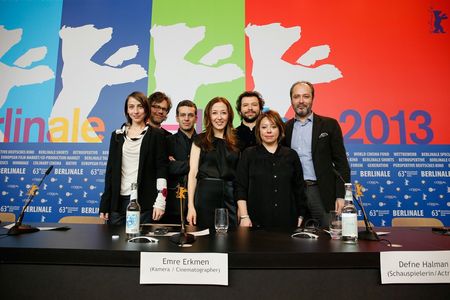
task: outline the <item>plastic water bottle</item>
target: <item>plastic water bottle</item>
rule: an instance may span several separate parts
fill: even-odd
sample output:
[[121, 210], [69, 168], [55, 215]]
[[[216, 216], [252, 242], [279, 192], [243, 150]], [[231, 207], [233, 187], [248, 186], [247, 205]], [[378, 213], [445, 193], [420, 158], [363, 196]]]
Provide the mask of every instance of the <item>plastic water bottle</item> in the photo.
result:
[[358, 238], [357, 215], [357, 211], [353, 202], [352, 185], [351, 183], [345, 183], [345, 196], [344, 200], [345, 200], [344, 206], [342, 210], [342, 241], [349, 243], [356, 243]]
[[137, 184], [132, 182], [131, 187], [130, 201], [127, 207], [126, 214], [126, 231], [127, 239], [131, 239], [131, 238], [139, 236], [140, 232], [140, 206], [137, 200]]

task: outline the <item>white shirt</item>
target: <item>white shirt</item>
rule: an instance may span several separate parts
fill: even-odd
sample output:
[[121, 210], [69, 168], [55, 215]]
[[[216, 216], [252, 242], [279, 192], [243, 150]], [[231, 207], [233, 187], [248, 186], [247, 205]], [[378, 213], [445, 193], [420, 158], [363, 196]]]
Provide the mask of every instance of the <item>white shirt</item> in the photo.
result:
[[121, 180], [121, 186], [120, 195], [126, 196], [131, 194], [131, 184], [137, 182], [137, 177], [138, 173], [139, 165], [140, 150], [143, 138], [147, 130], [144, 130], [139, 137], [135, 138], [129, 138], [125, 132], [125, 137], [122, 152], [122, 157]]

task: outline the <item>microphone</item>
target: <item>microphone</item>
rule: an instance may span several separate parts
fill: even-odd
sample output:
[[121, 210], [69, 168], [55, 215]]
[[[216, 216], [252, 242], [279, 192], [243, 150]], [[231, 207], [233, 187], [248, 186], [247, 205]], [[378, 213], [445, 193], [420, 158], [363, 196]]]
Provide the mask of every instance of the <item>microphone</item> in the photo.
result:
[[347, 183], [343, 178], [341, 174], [333, 167], [332, 168], [333, 173], [343, 182], [344, 186], [345, 184], [346, 183]]
[[46, 170], [45, 174], [46, 175], [42, 178], [40, 183], [42, 183], [43, 179], [48, 175], [50, 174], [53, 168], [53, 165], [52, 165]]
[[7, 234], [10, 235], [17, 235], [27, 233], [31, 233], [39, 231], [39, 229], [31, 226], [29, 225], [23, 225], [22, 222], [27, 208], [32, 201], [37, 191], [45, 178], [49, 175], [53, 168], [52, 164], [46, 171], [44, 175], [37, 186], [33, 184], [30, 188], [28, 192], [29, 197], [28, 198], [20, 214], [18, 219], [13, 227], [10, 228]]
[[[356, 192], [357, 196], [353, 195], [353, 198], [360, 208], [363, 214], [363, 217], [365, 225], [365, 231], [362, 231], [358, 232], [358, 239], [363, 240], [375, 241], [379, 241], [380, 239], [377, 234], [372, 227], [368, 218], [361, 200], [362, 190], [361, 191], [362, 187], [361, 185], [357, 186], [357, 190]], [[346, 183], [341, 174], [334, 168], [332, 168], [332, 169], [334, 173], [344, 184]]]

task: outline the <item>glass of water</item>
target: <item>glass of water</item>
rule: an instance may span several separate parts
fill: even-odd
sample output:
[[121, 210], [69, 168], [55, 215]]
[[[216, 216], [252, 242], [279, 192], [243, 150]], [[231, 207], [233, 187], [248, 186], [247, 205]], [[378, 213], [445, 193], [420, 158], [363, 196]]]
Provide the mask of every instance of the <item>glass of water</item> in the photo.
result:
[[228, 210], [225, 208], [216, 208], [215, 211], [215, 226], [216, 232], [220, 234], [223, 233], [227, 233], [227, 232], [229, 225], [229, 221]]
[[342, 233], [342, 218], [341, 214], [336, 211], [330, 211], [330, 224], [329, 224], [331, 239], [336, 240], [337, 240], [341, 239]]

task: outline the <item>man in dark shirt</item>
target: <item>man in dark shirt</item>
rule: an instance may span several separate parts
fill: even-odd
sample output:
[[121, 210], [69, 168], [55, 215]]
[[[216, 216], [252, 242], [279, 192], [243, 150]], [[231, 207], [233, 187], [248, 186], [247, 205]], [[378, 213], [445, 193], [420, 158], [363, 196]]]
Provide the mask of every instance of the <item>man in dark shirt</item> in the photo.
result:
[[[176, 119], [179, 125], [178, 133], [166, 137], [169, 157], [168, 196], [166, 202], [166, 210], [161, 222], [169, 224], [178, 224], [181, 222], [180, 215], [180, 200], [176, 198], [178, 186], [187, 188], [187, 176], [189, 172], [189, 157], [193, 138], [196, 134], [195, 127], [197, 120], [197, 107], [191, 100], [183, 100], [177, 105], [176, 112]], [[187, 199], [187, 192], [183, 201], [184, 214], [186, 215]]]
[[240, 116], [242, 121], [241, 125], [236, 128], [236, 134], [238, 138], [240, 151], [242, 152], [244, 150], [248, 147], [256, 145], [256, 140], [254, 128], [256, 121], [262, 110], [264, 105], [264, 101], [260, 93], [256, 91], [246, 91], [239, 96], [236, 102], [236, 108]]
[[152, 127], [161, 129], [166, 136], [171, 135], [171, 133], [165, 129], [161, 127], [162, 122], [164, 122], [167, 118], [168, 113], [169, 113], [172, 106], [171, 99], [167, 95], [162, 92], [157, 91], [151, 94], [148, 99], [150, 110], [149, 122]]

